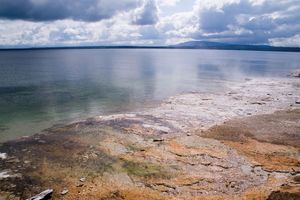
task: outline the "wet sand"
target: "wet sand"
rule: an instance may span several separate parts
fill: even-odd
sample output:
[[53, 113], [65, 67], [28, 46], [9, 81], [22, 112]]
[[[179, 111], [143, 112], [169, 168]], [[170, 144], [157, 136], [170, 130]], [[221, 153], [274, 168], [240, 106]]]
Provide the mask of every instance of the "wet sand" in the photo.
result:
[[300, 81], [294, 77], [287, 79], [257, 79], [247, 80], [243, 83], [229, 84], [226, 91], [219, 93], [188, 93], [172, 97], [162, 103], [158, 107], [141, 112], [96, 117], [70, 124], [63, 127], [54, 127], [36, 135], [3, 143], [0, 147], [0, 199], [26, 199], [49, 188], [54, 190], [52, 199], [194, 199], [300, 199], [300, 108], [298, 102], [300, 98]]

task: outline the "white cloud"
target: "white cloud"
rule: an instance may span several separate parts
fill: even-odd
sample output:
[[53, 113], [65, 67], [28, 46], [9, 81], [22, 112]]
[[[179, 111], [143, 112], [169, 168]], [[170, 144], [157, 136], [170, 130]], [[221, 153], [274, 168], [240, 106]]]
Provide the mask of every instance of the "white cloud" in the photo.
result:
[[175, 6], [175, 5], [181, 1], [183, 0], [157, 0], [157, 2], [158, 6], [163, 7]]
[[155, 0], [145, 0], [143, 6], [139, 8], [138, 8], [134, 11], [132, 16], [133, 18], [133, 23], [139, 25], [152, 25], [157, 23], [158, 19], [158, 9]]
[[274, 38], [270, 39], [270, 44], [271, 44], [275, 46], [295, 46], [300, 47], [300, 34], [290, 37], [286, 38]]
[[[183, 4], [182, 0], [127, 0], [122, 3], [136, 2], [135, 6], [128, 8], [112, 12], [109, 16], [98, 20], [86, 20], [66, 19], [50, 21], [34, 21], [5, 19], [0, 20], [0, 45], [4, 46], [13, 45], [93, 45], [126, 44], [173, 44], [179, 42], [190, 40], [206, 40], [236, 43], [266, 44], [299, 46], [300, 21], [300, 5], [297, 4], [298, 0], [288, 0], [284, 1], [272, 0], [218, 0], [214, 1], [206, 0], [197, 0], [194, 5], [190, 5], [191, 10], [182, 12], [176, 11], [175, 7]], [[119, 1], [95, 0], [88, 0], [89, 3], [94, 2], [100, 2], [98, 9], [107, 9], [120, 6]], [[38, 1], [36, 0], [30, 0], [34, 4], [49, 4], [49, 0]], [[161, 12], [169, 9], [173, 12], [165, 12], [163, 16]]]

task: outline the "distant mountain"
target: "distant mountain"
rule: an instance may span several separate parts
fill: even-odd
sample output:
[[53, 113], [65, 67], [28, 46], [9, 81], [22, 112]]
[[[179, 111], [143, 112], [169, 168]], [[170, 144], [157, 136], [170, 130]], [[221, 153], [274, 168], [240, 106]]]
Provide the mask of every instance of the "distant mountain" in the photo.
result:
[[235, 44], [231, 44], [215, 42], [201, 41], [190, 41], [182, 43], [175, 45], [168, 46], [171, 48], [175, 48], [194, 49], [212, 49], [231, 50], [246, 50], [265, 51], [285, 51], [296, 52], [300, 52], [300, 48], [298, 47], [279, 47], [264, 45], [253, 45]]
[[24, 46], [16, 47], [12, 46], [12, 47], [0, 47], [0, 51], [15, 50], [40, 50], [63, 49], [209, 49], [232, 50], [243, 50], [266, 51], [281, 51], [296, 52], [300, 52], [300, 47], [277, 47], [265, 45], [254, 45], [234, 44], [230, 44], [217, 42], [201, 41], [190, 41], [182, 43], [168, 46], [160, 45], [162, 46], [145, 46], [123, 45], [115, 46], [117, 45], [99, 46], [92, 46], [94, 45], [86, 46], [59, 46], [45, 47], [47, 46], [35, 47]]

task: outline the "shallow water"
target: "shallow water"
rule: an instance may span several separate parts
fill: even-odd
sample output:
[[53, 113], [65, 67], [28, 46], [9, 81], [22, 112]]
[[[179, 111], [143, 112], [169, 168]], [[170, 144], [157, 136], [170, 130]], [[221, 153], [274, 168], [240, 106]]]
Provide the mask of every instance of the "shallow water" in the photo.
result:
[[260, 76], [285, 76], [294, 69], [300, 68], [300, 57], [298, 53], [238, 51], [200, 50], [132, 49], [71, 49], [67, 50], [38, 50], [16, 51], [0, 51], [0, 142], [26, 135], [30, 135], [56, 124], [62, 124], [74, 120], [102, 114], [130, 111], [144, 108], [152, 103], [182, 92], [195, 91], [206, 91], [211, 92], [224, 89], [224, 82], [232, 81], [237, 82], [247, 77]]

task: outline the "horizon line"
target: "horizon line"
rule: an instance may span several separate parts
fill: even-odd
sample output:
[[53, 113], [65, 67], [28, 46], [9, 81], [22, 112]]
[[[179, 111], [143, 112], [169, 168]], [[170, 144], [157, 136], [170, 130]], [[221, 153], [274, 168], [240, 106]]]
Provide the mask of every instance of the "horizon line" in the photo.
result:
[[[282, 46], [261, 45], [255, 44], [233, 44], [220, 42], [200, 41], [189, 41], [173, 45], [89, 45], [67, 46], [23, 46], [15, 47], [17, 46], [11, 47], [0, 47], [0, 51], [19, 50], [44, 50], [67, 49], [198, 49], [219, 50], [239, 50], [262, 51], [271, 51], [296, 52], [300, 52], [300, 47]], [[225, 45], [223, 46], [179, 46], [189, 42], [203, 42], [219, 44]]]

